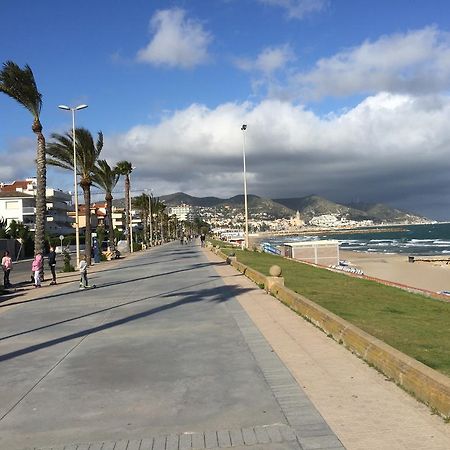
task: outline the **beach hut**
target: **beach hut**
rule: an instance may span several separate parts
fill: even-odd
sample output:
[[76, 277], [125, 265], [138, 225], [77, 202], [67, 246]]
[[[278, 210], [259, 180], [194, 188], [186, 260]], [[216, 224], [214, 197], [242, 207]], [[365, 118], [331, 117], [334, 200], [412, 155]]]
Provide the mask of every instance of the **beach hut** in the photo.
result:
[[312, 241], [292, 242], [286, 243], [279, 247], [283, 256], [289, 257], [295, 259], [324, 266], [335, 265], [339, 265], [339, 242], [336, 240], [316, 240]]

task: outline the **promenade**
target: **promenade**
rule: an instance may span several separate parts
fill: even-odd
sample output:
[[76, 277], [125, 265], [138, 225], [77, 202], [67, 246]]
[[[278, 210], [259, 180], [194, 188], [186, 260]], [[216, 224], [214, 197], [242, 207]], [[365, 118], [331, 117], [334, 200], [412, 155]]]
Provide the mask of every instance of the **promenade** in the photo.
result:
[[0, 450], [21, 450], [27, 448], [62, 450], [175, 450], [197, 448], [225, 448], [269, 450], [312, 449], [347, 450], [396, 449], [450, 449], [450, 426], [361, 361], [261, 290], [214, 255], [194, 244], [183, 246], [173, 243], [95, 267], [90, 277], [97, 289], [79, 291], [76, 276], [65, 278], [59, 286], [32, 290], [0, 303]]

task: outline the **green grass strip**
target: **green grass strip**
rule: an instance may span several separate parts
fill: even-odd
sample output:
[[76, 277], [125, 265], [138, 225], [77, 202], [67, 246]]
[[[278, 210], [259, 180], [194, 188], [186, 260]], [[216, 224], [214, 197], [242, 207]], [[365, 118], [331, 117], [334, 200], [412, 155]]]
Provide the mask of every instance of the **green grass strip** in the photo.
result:
[[[443, 374], [450, 375], [450, 303], [440, 301], [375, 282], [356, 278], [285, 259], [277, 256], [248, 251], [235, 250], [238, 261], [268, 276], [270, 266], [276, 264], [282, 267], [286, 286], [397, 349]], [[224, 249], [223, 252], [229, 253], [230, 249]]]

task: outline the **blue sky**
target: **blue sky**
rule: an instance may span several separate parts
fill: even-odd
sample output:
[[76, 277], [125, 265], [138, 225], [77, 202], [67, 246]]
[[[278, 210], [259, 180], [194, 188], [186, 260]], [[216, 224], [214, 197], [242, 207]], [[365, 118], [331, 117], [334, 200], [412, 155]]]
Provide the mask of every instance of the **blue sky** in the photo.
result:
[[[105, 133], [104, 157], [112, 163], [125, 158], [135, 163], [134, 185], [136, 189], [152, 188], [156, 195], [182, 190], [195, 195], [230, 196], [242, 192], [240, 123], [247, 122], [249, 191], [274, 198], [319, 194], [338, 201], [381, 201], [443, 219], [450, 218], [450, 196], [446, 189], [450, 167], [449, 140], [450, 36], [450, 5], [446, 1], [404, 0], [296, 0], [132, 1], [106, 0], [67, 2], [52, 0], [29, 2], [3, 2], [0, 32], [0, 63], [8, 60], [31, 65], [44, 100], [42, 119], [45, 134], [67, 131], [71, 123], [70, 115], [57, 109], [57, 104], [89, 103], [89, 108], [78, 113], [77, 125]], [[5, 96], [0, 96], [0, 181], [7, 181], [33, 174], [34, 141], [29, 114]], [[66, 173], [49, 169], [49, 185], [70, 189], [71, 178]]]

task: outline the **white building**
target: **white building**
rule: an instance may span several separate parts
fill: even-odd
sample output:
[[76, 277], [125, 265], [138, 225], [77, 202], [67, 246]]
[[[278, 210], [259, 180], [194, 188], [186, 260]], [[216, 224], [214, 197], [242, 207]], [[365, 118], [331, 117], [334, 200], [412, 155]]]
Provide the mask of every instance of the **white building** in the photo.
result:
[[177, 219], [180, 221], [191, 221], [194, 219], [195, 215], [195, 209], [190, 205], [182, 204], [182, 205], [169, 208], [169, 215], [176, 215]]
[[[10, 184], [0, 183], [0, 218], [5, 218], [8, 224], [13, 220], [20, 222], [29, 227], [31, 231], [35, 231], [36, 200], [37, 182], [35, 178], [27, 178], [29, 179], [16, 181]], [[50, 188], [46, 188], [46, 203], [47, 209], [46, 230], [51, 234], [69, 234], [73, 232], [72, 226], [73, 220], [68, 215], [70, 208], [71, 195], [61, 190]]]

